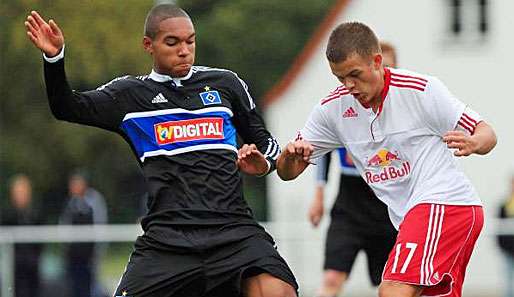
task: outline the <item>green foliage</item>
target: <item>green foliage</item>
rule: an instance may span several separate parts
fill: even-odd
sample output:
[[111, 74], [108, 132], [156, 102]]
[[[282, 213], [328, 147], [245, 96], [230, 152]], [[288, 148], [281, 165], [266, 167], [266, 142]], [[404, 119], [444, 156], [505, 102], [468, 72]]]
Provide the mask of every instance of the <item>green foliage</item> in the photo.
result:
[[197, 33], [197, 63], [209, 66], [226, 67], [237, 72], [249, 85], [256, 100], [263, 96], [267, 90], [277, 83], [318, 25], [328, 10], [335, 1], [289, 0], [246, 0], [234, 1], [212, 0], [183, 0], [179, 2], [190, 14], [195, 24]]
[[[33, 179], [36, 195], [40, 197], [39, 204], [54, 223], [62, 207], [66, 192], [66, 176], [76, 167], [85, 168], [91, 173], [93, 185], [106, 195], [110, 209], [110, 214], [113, 222], [133, 222], [136, 215], [137, 199], [144, 190], [138, 166], [129, 148], [119, 136], [97, 129], [56, 121], [49, 112], [42, 74], [41, 53], [34, 48], [26, 36], [23, 23], [30, 10], [38, 10], [45, 19], [53, 18], [65, 33], [68, 78], [74, 89], [81, 90], [93, 89], [117, 76], [128, 74], [147, 74], [151, 69], [151, 60], [141, 46], [144, 18], [154, 1], [128, 0], [89, 1], [43, 0], [1, 0], [0, 5], [0, 199], [0, 207], [5, 207], [7, 194], [6, 179], [14, 173], [25, 172]], [[256, 100], [278, 80], [301, 49], [334, 0], [328, 1], [294, 0], [237, 0], [232, 1], [210, 0], [181, 1], [192, 17], [197, 29], [197, 64], [229, 68], [239, 73], [250, 85]], [[257, 209], [262, 207], [250, 201]], [[251, 193], [250, 197], [260, 197]], [[253, 181], [246, 184], [254, 186]]]

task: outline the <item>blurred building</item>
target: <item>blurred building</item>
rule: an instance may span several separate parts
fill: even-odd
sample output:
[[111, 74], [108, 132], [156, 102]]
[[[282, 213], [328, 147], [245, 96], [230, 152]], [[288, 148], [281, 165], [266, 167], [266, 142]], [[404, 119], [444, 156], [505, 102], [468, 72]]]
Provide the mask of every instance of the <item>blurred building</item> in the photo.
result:
[[[436, 76], [442, 80], [456, 96], [479, 112], [496, 130], [500, 142], [491, 154], [485, 157], [474, 156], [460, 161], [463, 169], [472, 181], [485, 204], [486, 220], [495, 217], [496, 207], [505, 193], [504, 183], [512, 166], [511, 153], [514, 149], [514, 139], [511, 135], [511, 111], [514, 107], [508, 88], [512, 80], [510, 72], [514, 67], [514, 60], [509, 57], [514, 51], [514, 40], [511, 36], [513, 1], [443, 1], [421, 0], [376, 1], [368, 0], [355, 1], [339, 0], [313, 35], [288, 72], [266, 96], [264, 102], [267, 124], [282, 145], [294, 137], [298, 129], [302, 128], [313, 106], [340, 84], [331, 74], [325, 55], [326, 42], [332, 29], [343, 21], [361, 21], [371, 26], [381, 40], [389, 41], [397, 47], [400, 65], [410, 70]], [[269, 191], [270, 219], [277, 225], [272, 231], [277, 238], [287, 238], [299, 233], [299, 226], [306, 221], [307, 209], [314, 190], [313, 183], [314, 177], [312, 167], [295, 181], [283, 182], [274, 174], [268, 178]], [[491, 292], [502, 286], [503, 279], [495, 276], [500, 269], [500, 258], [493, 234], [495, 225], [486, 222], [486, 226], [472, 258], [464, 289], [464, 294], [491, 296]], [[304, 290], [308, 292], [318, 282], [321, 275], [322, 245], [319, 234], [315, 234], [305, 225], [306, 230], [301, 231], [304, 241], [297, 240], [279, 241], [279, 248], [292, 266]], [[357, 269], [352, 276], [352, 281], [347, 291], [349, 295], [363, 292], [368, 286], [364, 270]], [[335, 197], [337, 182], [332, 182], [327, 188], [326, 197]], [[331, 181], [337, 181], [337, 176], [332, 176]], [[320, 267], [319, 272], [311, 267]]]

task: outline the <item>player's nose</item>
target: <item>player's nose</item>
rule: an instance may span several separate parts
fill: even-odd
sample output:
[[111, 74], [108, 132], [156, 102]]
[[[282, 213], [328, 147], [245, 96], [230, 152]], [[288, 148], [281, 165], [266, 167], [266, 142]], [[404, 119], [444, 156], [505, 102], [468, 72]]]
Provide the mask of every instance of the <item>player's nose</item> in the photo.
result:
[[191, 52], [191, 51], [189, 47], [186, 43], [181, 43], [180, 46], [178, 53], [181, 56], [186, 56], [192, 53]]

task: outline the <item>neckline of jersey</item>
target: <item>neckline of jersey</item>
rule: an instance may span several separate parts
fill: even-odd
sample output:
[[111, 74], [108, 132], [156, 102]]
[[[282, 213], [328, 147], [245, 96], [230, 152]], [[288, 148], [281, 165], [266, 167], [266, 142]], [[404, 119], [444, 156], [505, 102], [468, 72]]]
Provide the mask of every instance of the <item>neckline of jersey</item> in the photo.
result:
[[[389, 89], [391, 77], [391, 73], [389, 69], [386, 67], [384, 67], [384, 86], [382, 90], [380, 95], [381, 97], [381, 102], [377, 112], [376, 117], [378, 117], [381, 113], [383, 109], [384, 102], [387, 96]], [[367, 109], [371, 108], [372, 107], [368, 104], [362, 104], [363, 107]]]
[[191, 68], [186, 76], [182, 77], [172, 77], [168, 75], [159, 73], [152, 69], [151, 73], [149, 74], [149, 78], [155, 81], [160, 82], [164, 82], [173, 81], [176, 86], [182, 86], [181, 81], [189, 79], [192, 75], [193, 71], [192, 66]]

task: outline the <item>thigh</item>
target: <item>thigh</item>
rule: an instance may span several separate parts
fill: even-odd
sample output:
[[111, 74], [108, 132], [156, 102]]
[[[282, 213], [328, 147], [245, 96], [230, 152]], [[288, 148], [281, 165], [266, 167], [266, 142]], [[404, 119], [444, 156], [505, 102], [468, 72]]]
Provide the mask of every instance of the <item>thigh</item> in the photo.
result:
[[388, 281], [385, 281], [380, 284], [379, 289], [379, 296], [384, 297], [396, 297], [400, 296], [405, 297], [419, 297], [423, 291], [423, 287], [415, 285]]
[[330, 269], [350, 273], [356, 257], [359, 251], [364, 248], [364, 239], [361, 234], [357, 234], [349, 230], [347, 225], [344, 222], [332, 221], [327, 232], [325, 247], [325, 255], [324, 268], [325, 270]]
[[420, 204], [411, 209], [402, 222], [396, 242], [389, 256], [383, 275], [383, 280], [415, 285], [424, 286], [423, 295], [431, 296], [448, 294], [452, 292], [459, 291], [462, 287], [463, 276], [473, 248], [483, 225], [483, 215], [482, 208], [478, 206], [460, 206], [433, 204]]
[[[242, 285], [248, 280], [260, 275], [266, 274], [276, 280], [270, 283], [277, 283], [286, 284], [296, 292], [298, 286], [294, 276], [290, 269], [283, 258], [279, 254], [275, 247], [272, 238], [265, 232], [254, 234], [254, 235], [239, 242], [232, 243], [215, 249], [210, 252], [205, 262], [206, 266], [206, 276], [208, 280], [206, 292], [206, 296], [241, 296], [243, 289]], [[263, 279], [269, 279], [267, 276]], [[262, 280], [262, 277], [257, 279]]]
[[138, 296], [142, 297], [151, 296], [164, 296], [168, 297], [175, 296], [202, 296], [205, 289], [205, 277], [203, 270], [202, 256], [197, 253], [190, 253], [160, 249], [147, 244], [141, 236], [136, 242], [134, 251], [131, 255], [128, 263], [115, 292], [114, 296]]
[[267, 273], [262, 273], [243, 280], [242, 291], [242, 296], [247, 297], [296, 297], [297, 295], [296, 290], [288, 283]]

